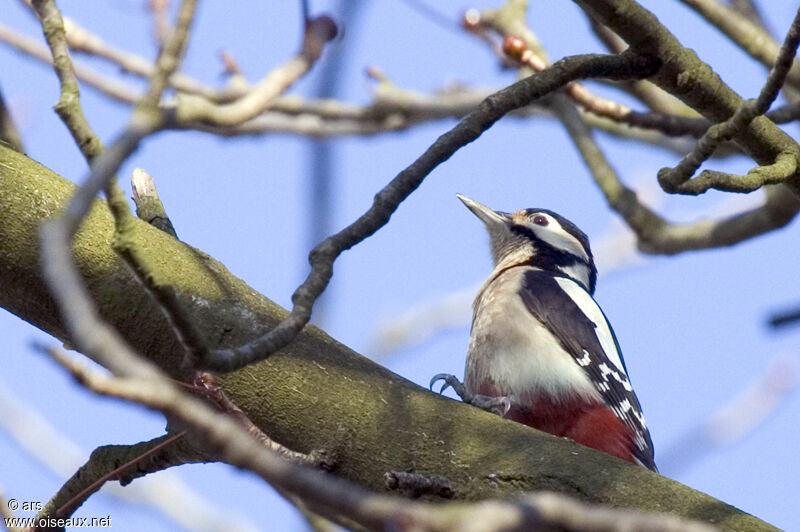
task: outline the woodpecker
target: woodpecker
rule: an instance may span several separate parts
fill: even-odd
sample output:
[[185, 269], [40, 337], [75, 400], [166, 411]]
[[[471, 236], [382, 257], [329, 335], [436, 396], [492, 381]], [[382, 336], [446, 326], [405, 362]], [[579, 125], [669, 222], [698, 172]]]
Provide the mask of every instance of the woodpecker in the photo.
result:
[[652, 441], [638, 400], [630, 383], [617, 339], [606, 317], [593, 298], [597, 274], [587, 237], [576, 225], [554, 212], [543, 209], [525, 209], [511, 214], [494, 210], [459, 194], [459, 199], [483, 222], [489, 234], [491, 251], [495, 267], [475, 298], [471, 333], [463, 385], [453, 375], [439, 374], [430, 383], [445, 380], [442, 390], [450, 385], [468, 402], [496, 412], [505, 417], [599, 450], [656, 471]]

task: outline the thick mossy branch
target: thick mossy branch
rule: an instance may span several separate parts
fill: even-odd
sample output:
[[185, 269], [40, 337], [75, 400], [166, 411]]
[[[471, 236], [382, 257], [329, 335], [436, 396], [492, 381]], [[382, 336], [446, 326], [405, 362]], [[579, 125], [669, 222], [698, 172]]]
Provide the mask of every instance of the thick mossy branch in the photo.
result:
[[[451, 483], [454, 499], [472, 500], [544, 489], [564, 493], [589, 501], [643, 510], [667, 512], [713, 523], [731, 530], [775, 530], [770, 526], [730, 506], [648, 470], [434, 394], [394, 374], [345, 347], [314, 326], [307, 326], [294, 342], [268, 360], [220, 377], [225, 392], [261, 429], [277, 441], [299, 452], [324, 449], [336, 464], [335, 474], [378, 492], [386, 491], [385, 474], [391, 470], [443, 476]], [[37, 236], [39, 224], [62, 210], [74, 186], [21, 154], [0, 145], [0, 305], [56, 337], [68, 340], [39, 274]], [[156, 281], [172, 285], [186, 313], [202, 330], [210, 347], [238, 345], [274, 326], [287, 312], [233, 276], [219, 262], [136, 219], [136, 235], [132, 236]], [[73, 255], [102, 314], [134, 348], [175, 377], [192, 378], [179, 370], [183, 352], [162, 314], [110, 247], [114, 223], [105, 204], [98, 199], [77, 237]]]

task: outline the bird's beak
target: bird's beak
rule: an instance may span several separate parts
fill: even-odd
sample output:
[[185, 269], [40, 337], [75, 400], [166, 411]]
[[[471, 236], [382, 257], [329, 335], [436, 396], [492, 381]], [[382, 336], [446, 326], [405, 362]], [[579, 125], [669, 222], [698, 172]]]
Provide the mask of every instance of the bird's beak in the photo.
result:
[[500, 211], [496, 211], [478, 202], [459, 194], [455, 195], [485, 224], [490, 233], [494, 232], [493, 230], [506, 225], [510, 222], [510, 215]]

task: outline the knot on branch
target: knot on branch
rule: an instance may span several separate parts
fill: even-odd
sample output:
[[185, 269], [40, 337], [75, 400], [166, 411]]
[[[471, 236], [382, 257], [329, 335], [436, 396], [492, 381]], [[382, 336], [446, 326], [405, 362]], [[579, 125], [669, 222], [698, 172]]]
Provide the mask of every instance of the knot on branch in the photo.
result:
[[405, 497], [410, 498], [418, 498], [423, 495], [432, 495], [447, 499], [453, 498], [455, 494], [449, 481], [443, 476], [401, 471], [390, 471], [384, 474], [385, 485], [389, 490], [398, 491]]

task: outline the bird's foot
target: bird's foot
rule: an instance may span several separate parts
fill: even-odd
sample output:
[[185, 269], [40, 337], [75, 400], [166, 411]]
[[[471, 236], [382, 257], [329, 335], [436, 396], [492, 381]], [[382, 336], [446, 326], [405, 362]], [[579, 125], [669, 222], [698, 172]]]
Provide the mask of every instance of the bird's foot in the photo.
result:
[[454, 375], [442, 373], [434, 376], [430, 382], [430, 389], [433, 390], [434, 385], [439, 381], [444, 381], [438, 393], [441, 394], [448, 388], [452, 388], [455, 392], [464, 402], [490, 412], [503, 416], [508, 412], [511, 406], [509, 398], [505, 396], [497, 397], [470, 393], [462, 382], [457, 379]]
[[507, 414], [511, 407], [510, 399], [506, 396], [496, 397], [484, 395], [476, 394], [469, 403], [479, 408], [496, 414], [503, 417]]
[[438, 393], [441, 394], [448, 388], [452, 388], [459, 397], [465, 402], [469, 402], [473, 395], [467, 391], [465, 385], [455, 376], [451, 374], [441, 373], [433, 376], [429, 384], [429, 387], [432, 391], [437, 381], [444, 381]]

